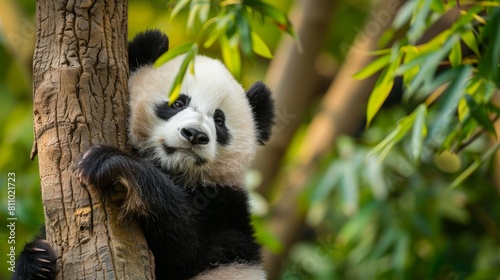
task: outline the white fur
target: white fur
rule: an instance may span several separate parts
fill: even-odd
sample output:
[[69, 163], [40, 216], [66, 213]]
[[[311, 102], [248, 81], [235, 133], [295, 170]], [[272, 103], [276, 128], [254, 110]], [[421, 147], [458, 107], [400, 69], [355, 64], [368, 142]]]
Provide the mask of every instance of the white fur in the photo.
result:
[[[134, 146], [144, 151], [153, 149], [157, 161], [161, 162], [163, 166], [186, 174], [183, 179], [190, 183], [219, 184], [238, 186], [243, 185], [243, 175], [245, 169], [253, 157], [257, 145], [255, 125], [253, 119], [251, 108], [242, 87], [219, 61], [203, 56], [196, 56], [194, 64], [194, 75], [187, 71], [180, 92], [191, 97], [189, 107], [178, 113], [168, 121], [164, 121], [156, 117], [155, 112], [156, 104], [167, 101], [167, 96], [184, 56], [177, 57], [156, 69], [149, 67], [143, 67], [134, 72], [130, 78], [129, 87], [131, 98], [130, 140]], [[231, 136], [229, 145], [225, 146], [219, 145], [216, 141], [216, 133], [213, 115], [218, 107], [224, 112], [227, 126]], [[191, 145], [180, 133], [180, 129], [187, 125], [198, 128], [209, 136], [210, 140], [207, 145]], [[173, 155], [167, 155], [162, 144], [181, 149]], [[196, 165], [196, 156], [206, 159], [208, 163], [201, 165]]]
[[233, 264], [230, 265], [220, 266], [212, 270], [209, 270], [202, 273], [191, 279], [192, 280], [233, 280], [237, 279], [252, 280], [262, 280], [266, 279], [266, 274], [263, 269], [260, 265]]

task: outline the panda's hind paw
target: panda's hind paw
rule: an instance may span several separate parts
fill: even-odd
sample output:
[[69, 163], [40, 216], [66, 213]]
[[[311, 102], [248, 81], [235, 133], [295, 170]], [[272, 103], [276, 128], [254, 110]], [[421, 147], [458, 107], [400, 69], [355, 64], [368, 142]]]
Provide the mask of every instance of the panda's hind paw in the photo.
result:
[[26, 245], [19, 258], [15, 272], [13, 276], [13, 280], [30, 279], [56, 279], [57, 271], [56, 261], [57, 257], [54, 251], [48, 242], [44, 239], [38, 238]]

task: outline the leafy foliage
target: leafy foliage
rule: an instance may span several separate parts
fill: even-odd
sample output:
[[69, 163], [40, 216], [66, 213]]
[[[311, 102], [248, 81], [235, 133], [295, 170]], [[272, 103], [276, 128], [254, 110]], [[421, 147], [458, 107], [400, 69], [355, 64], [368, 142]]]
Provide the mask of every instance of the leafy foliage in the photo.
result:
[[[487, 224], [483, 221], [498, 221], [500, 209], [496, 192], [487, 175], [488, 168], [481, 168], [472, 152], [463, 153], [458, 157], [444, 153], [422, 162], [417, 169], [409, 152], [415, 144], [411, 138], [400, 139], [401, 145], [393, 145], [384, 160], [380, 161], [372, 147], [386, 135], [396, 120], [401, 119], [398, 128], [404, 122], [412, 122], [417, 131], [426, 129], [417, 123], [426, 116], [426, 105], [421, 105], [409, 116], [399, 107], [379, 115], [369, 129], [357, 140], [345, 137], [336, 142], [335, 152], [325, 158], [321, 169], [308, 192], [302, 197], [307, 206], [307, 224], [314, 230], [315, 236], [292, 247], [283, 278], [290, 279], [493, 279], [498, 276], [498, 223]], [[441, 167], [448, 167], [459, 163], [474, 166], [466, 178], [458, 179]], [[478, 146], [481, 151], [488, 150], [486, 142]], [[458, 180], [463, 188], [451, 188]], [[481, 161], [492, 156], [487, 151]]]
[[[370, 97], [367, 110], [367, 121], [369, 125], [386, 100], [393, 87], [396, 77], [401, 77], [404, 89], [403, 101], [415, 108], [414, 112], [400, 120], [395, 130], [374, 149], [383, 159], [392, 148], [412, 131], [411, 136], [413, 145], [410, 154], [417, 164], [422, 156], [422, 145], [439, 151], [450, 150], [458, 153], [485, 131], [496, 137], [493, 121], [500, 117], [498, 107], [490, 101], [494, 92], [500, 85], [500, 33], [497, 28], [500, 24], [500, 4], [496, 2], [478, 2], [465, 6], [460, 6], [458, 2], [451, 1], [446, 3], [440, 1], [424, 0], [413, 0], [406, 3], [401, 9], [388, 33], [396, 35], [399, 29], [407, 28], [407, 32], [401, 38], [397, 38], [390, 51], [356, 74], [355, 78], [364, 78], [382, 69], [383, 70]], [[433, 27], [437, 20], [451, 13], [456, 13], [458, 18], [453, 24], [426, 42], [422, 42], [422, 36], [429, 28]]]
[[[298, 39], [286, 15], [275, 7], [260, 0], [181, 0], [175, 1], [170, 16], [175, 17], [184, 9], [190, 8], [186, 26], [188, 30], [193, 30], [197, 18], [203, 25], [196, 41], [176, 47], [159, 58], [155, 65], [158, 66], [181, 53], [187, 52], [180, 70], [169, 93], [171, 103], [178, 97], [181, 84], [186, 72], [187, 66], [193, 64], [200, 45], [210, 48], [218, 38], [224, 63], [238, 80], [241, 75], [241, 60], [240, 47], [245, 56], [252, 58], [255, 53], [266, 58], [272, 58], [272, 54], [265, 42], [252, 29], [250, 17], [258, 17], [261, 21], [268, 20], [281, 30], [293, 36], [300, 46]], [[212, 10], [218, 11], [209, 19]]]

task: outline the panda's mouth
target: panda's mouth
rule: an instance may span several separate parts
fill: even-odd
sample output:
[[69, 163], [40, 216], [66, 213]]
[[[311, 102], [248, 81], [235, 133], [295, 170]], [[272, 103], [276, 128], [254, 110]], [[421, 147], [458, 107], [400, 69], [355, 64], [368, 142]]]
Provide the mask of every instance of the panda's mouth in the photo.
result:
[[164, 143], [162, 145], [167, 155], [172, 155], [178, 152], [192, 156], [195, 160], [197, 165], [203, 165], [207, 163], [209, 161], [208, 160], [202, 157], [201, 157], [191, 149], [189, 148], [178, 148], [169, 146]]

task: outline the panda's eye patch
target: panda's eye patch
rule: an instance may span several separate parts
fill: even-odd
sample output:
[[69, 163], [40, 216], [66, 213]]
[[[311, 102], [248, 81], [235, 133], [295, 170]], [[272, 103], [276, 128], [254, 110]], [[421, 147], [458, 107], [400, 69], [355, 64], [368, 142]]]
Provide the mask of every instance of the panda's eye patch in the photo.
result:
[[214, 114], [214, 119], [215, 123], [219, 126], [224, 126], [225, 122], [225, 116], [222, 110], [218, 109], [217, 109]]
[[187, 95], [181, 94], [178, 98], [173, 104], [169, 106], [167, 101], [166, 102], [161, 103], [156, 106], [156, 116], [161, 119], [167, 121], [176, 114], [184, 109], [189, 105], [190, 99]]
[[214, 118], [215, 126], [216, 130], [217, 142], [222, 145], [228, 145], [231, 138], [231, 135], [228, 128], [225, 124], [225, 115], [223, 111], [219, 109], [217, 109], [214, 114]]

